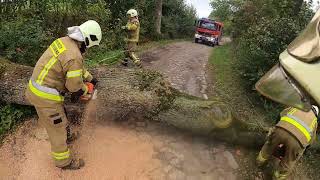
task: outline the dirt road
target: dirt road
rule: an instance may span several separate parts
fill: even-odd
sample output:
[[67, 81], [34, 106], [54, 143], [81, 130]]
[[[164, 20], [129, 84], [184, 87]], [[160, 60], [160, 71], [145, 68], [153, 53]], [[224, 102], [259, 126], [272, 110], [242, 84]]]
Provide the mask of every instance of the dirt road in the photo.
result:
[[154, 70], [160, 71], [169, 81], [173, 87], [191, 95], [207, 98], [206, 91], [207, 86], [206, 77], [206, 67], [208, 60], [212, 47], [204, 45], [195, 44], [195, 43], [180, 42], [180, 43], [171, 44], [162, 48], [155, 49], [145, 54], [142, 58], [144, 62], [144, 67]]
[[[76, 156], [82, 158], [86, 161], [86, 165], [83, 169], [76, 171], [63, 171], [54, 167], [50, 154], [50, 146], [44, 129], [35, 125], [31, 121], [27, 122], [13, 134], [6, 138], [5, 142], [0, 149], [0, 179], [92, 179], [137, 180], [149, 179], [162, 180], [188, 180], [225, 179], [229, 180], [236, 179], [235, 173], [239, 166], [234, 157], [235, 150], [229, 149], [224, 145], [203, 137], [197, 137], [159, 123], [151, 122], [145, 128], [143, 124], [118, 123], [112, 122], [107, 118], [98, 120], [95, 108], [100, 102], [96, 100], [91, 102], [87, 110], [87, 116], [82, 127], [77, 127], [81, 132], [81, 136], [71, 147]], [[160, 48], [151, 50], [143, 55], [142, 59], [146, 68], [154, 69], [163, 73], [175, 88], [193, 95], [206, 98], [206, 90], [207, 82], [205, 72], [207, 61], [212, 48], [207, 46], [188, 42], [179, 42]]]

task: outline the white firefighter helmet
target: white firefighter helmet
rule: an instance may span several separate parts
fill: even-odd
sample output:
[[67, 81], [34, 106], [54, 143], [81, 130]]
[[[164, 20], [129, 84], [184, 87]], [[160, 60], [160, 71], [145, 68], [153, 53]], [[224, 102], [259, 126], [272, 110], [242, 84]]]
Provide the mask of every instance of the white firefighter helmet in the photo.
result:
[[275, 101], [294, 107], [298, 108], [305, 111], [309, 111], [312, 107], [311, 104], [315, 104], [320, 107], [320, 88], [318, 80], [320, 76], [320, 30], [320, 9], [318, 11], [306, 28], [288, 47], [279, 57], [280, 63], [273, 68], [263, 77], [256, 83], [256, 88], [261, 94], [270, 98]]
[[127, 15], [130, 17], [134, 17], [138, 16], [138, 12], [134, 9], [131, 9], [127, 11]]
[[84, 41], [87, 48], [89, 48], [96, 45], [99, 45], [102, 38], [102, 34], [100, 25], [95, 21], [93, 20], [89, 20], [79, 26], [81, 32], [84, 38]]

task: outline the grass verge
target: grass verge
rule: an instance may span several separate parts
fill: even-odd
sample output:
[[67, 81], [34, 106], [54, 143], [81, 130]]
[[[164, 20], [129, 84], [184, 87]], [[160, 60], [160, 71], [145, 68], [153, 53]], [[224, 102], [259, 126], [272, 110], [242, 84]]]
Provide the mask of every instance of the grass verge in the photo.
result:
[[[270, 126], [272, 123], [271, 117], [268, 117], [268, 113], [262, 108], [256, 105], [256, 103], [251, 96], [252, 94], [247, 91], [243, 86], [241, 77], [239, 75], [236, 61], [235, 60], [232, 55], [232, 50], [233, 48], [231, 42], [222, 46], [217, 47], [213, 49], [209, 59], [209, 75], [213, 80], [212, 89], [209, 89], [209, 96], [214, 97], [228, 103], [230, 108], [233, 112], [237, 119], [244, 121], [250, 122], [254, 128], [258, 128]], [[240, 156], [236, 156], [237, 161], [241, 165], [238, 170], [238, 179], [255, 179], [260, 176], [258, 170], [255, 166], [255, 158], [258, 152], [258, 150], [247, 149], [242, 147], [232, 147], [240, 150], [242, 155]]]
[[239, 75], [237, 64], [232, 55], [232, 44], [229, 43], [218, 47], [213, 49], [212, 53], [209, 59], [209, 64], [210, 66], [212, 79], [214, 80], [213, 89], [209, 91], [213, 93], [209, 95], [218, 98], [226, 102], [229, 102], [229, 106], [233, 109], [236, 116], [242, 120], [251, 122], [255, 123], [259, 126], [266, 126], [272, 124], [278, 116], [277, 112], [275, 113], [267, 112], [258, 100], [255, 92], [251, 92], [246, 89], [245, 88], [242, 83], [243, 81]]

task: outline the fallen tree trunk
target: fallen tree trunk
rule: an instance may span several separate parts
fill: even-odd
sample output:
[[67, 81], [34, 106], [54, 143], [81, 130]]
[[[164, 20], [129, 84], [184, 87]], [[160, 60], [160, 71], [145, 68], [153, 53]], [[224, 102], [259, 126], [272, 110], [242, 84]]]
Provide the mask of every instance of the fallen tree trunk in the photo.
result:
[[[100, 67], [91, 70], [92, 74], [99, 79], [98, 90], [98, 116], [99, 120], [112, 119], [118, 121], [123, 121], [131, 119], [152, 120], [160, 121], [191, 132], [208, 136], [213, 136], [218, 139], [236, 144], [242, 144], [252, 146], [259, 146], [263, 144], [267, 128], [256, 125], [259, 123], [238, 120], [231, 112], [226, 104], [217, 100], [205, 100], [181, 93], [171, 87], [163, 78], [160, 73], [138, 69], [131, 69]], [[0, 97], [2, 101], [25, 105], [30, 105], [24, 96], [24, 91], [33, 69], [32, 67], [24, 66], [11, 63], [4, 61], [0, 61]], [[67, 95], [66, 104], [68, 114], [77, 119], [85, 106], [83, 103], [71, 104]]]
[[33, 68], [32, 67], [14, 64], [7, 61], [3, 60], [0, 59], [0, 81], [1, 79], [0, 88], [0, 100], [9, 103], [14, 103], [24, 105], [31, 105], [26, 100], [24, 96], [24, 91], [26, 87], [26, 84], [28, 80], [31, 76]]

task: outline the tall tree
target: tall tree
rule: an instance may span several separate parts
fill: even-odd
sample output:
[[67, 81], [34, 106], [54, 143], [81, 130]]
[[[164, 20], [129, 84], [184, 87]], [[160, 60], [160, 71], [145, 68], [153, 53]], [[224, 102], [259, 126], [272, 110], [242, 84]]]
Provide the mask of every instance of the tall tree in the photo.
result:
[[161, 26], [162, 10], [163, 0], [156, 0], [156, 7], [155, 11], [156, 17], [155, 26], [155, 30], [158, 35], [161, 35]]
[[217, 19], [221, 21], [225, 21], [229, 19], [232, 13], [231, 7], [231, 3], [230, 0], [214, 0], [210, 2], [213, 9], [212, 13], [210, 15], [211, 18]]
[[270, 1], [272, 2], [274, 7], [278, 12], [281, 16], [287, 16], [292, 17], [297, 15], [300, 11], [302, 6], [303, 6], [304, 0], [289, 0], [283, 1], [274, 0]]

